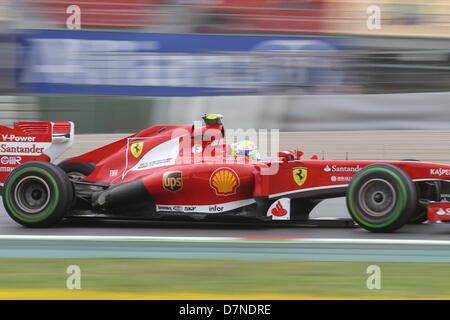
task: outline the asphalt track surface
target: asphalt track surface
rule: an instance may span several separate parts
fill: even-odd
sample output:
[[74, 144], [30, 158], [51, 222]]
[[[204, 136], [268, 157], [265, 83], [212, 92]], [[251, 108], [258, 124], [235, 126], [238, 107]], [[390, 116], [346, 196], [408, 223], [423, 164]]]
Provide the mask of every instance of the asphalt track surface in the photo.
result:
[[[434, 223], [418, 225], [407, 225], [395, 233], [385, 234], [374, 234], [360, 228], [337, 226], [319, 227], [280, 222], [274, 223], [247, 223], [131, 221], [79, 220], [65, 221], [56, 227], [43, 229], [28, 229], [17, 224], [8, 217], [3, 207], [0, 207], [0, 257], [47, 257], [70, 258], [194, 258], [272, 260], [345, 261], [450, 262], [450, 223]], [[344, 198], [325, 200], [312, 213], [312, 218], [348, 218]]]
[[[254, 238], [310, 238], [314, 239], [327, 238], [366, 239], [381, 239], [450, 240], [450, 224], [435, 224], [407, 225], [395, 233], [383, 234], [371, 233], [361, 228], [339, 227], [324, 227], [304, 226], [290, 222], [281, 221], [274, 223], [235, 223], [229, 222], [225, 223], [219, 222], [135, 221], [102, 220], [82, 219], [65, 221], [53, 228], [31, 229], [20, 226], [9, 217], [1, 204], [0, 209], [0, 235], [78, 235], [101, 236], [141, 236], [164, 237], [231, 237]], [[349, 218], [343, 198], [325, 200], [316, 207], [312, 213], [311, 218]]]

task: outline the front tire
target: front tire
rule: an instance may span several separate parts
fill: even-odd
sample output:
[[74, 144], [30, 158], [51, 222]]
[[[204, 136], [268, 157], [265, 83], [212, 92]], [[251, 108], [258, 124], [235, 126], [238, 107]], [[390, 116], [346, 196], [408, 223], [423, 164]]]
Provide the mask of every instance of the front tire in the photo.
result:
[[349, 186], [347, 194], [347, 207], [352, 217], [359, 225], [367, 230], [374, 232], [391, 232], [400, 228], [410, 220], [417, 207], [417, 193], [415, 185], [407, 174], [401, 169], [393, 165], [387, 164], [374, 164], [366, 167], [359, 172], [352, 180]]
[[72, 184], [64, 171], [50, 163], [37, 161], [33, 161], [20, 165], [14, 169], [5, 181], [3, 189], [3, 204], [9, 216], [18, 223], [28, 227], [50, 227], [60, 222], [72, 204], [74, 193]]

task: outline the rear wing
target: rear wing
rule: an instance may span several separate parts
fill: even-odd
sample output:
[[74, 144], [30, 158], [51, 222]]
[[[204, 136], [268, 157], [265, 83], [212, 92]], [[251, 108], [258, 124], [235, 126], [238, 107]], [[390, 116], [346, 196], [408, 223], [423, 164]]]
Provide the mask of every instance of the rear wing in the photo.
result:
[[51, 162], [55, 161], [59, 156], [72, 146], [74, 139], [74, 123], [67, 121], [61, 121], [59, 122], [15, 122], [13, 127], [0, 126], [0, 183], [4, 182], [9, 174], [14, 168], [23, 163], [36, 160]]

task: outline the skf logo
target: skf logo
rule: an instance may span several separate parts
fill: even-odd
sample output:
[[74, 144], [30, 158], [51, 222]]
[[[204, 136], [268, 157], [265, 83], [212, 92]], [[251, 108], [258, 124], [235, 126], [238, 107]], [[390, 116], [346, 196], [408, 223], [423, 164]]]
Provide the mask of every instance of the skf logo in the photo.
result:
[[131, 144], [130, 149], [132, 155], [136, 158], [138, 158], [141, 154], [143, 150], [143, 142], [141, 141], [139, 142], [135, 142]]
[[240, 184], [239, 178], [235, 171], [229, 168], [217, 168], [212, 174], [210, 178], [210, 186], [216, 191], [216, 195], [222, 196], [226, 196], [231, 195], [236, 193], [236, 191]]
[[298, 186], [300, 186], [304, 184], [307, 178], [307, 168], [299, 167], [297, 168], [293, 168], [293, 173], [292, 171], [293, 178], [295, 182]]
[[162, 183], [164, 188], [169, 191], [174, 192], [181, 190], [183, 186], [182, 172], [178, 171], [168, 171], [163, 174]]

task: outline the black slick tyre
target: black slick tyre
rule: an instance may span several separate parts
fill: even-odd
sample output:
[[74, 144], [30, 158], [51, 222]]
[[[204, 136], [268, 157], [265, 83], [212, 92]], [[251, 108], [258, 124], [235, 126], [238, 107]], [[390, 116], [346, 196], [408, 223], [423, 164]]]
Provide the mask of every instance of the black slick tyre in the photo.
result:
[[353, 178], [348, 188], [346, 200], [348, 211], [356, 223], [367, 230], [374, 232], [392, 232], [400, 228], [411, 220], [411, 218], [416, 211], [418, 203], [416, 187], [410, 177], [401, 169], [393, 165], [387, 164], [374, 164], [366, 167], [356, 174]]
[[15, 168], [9, 175], [4, 184], [2, 196], [5, 209], [9, 216], [18, 223], [27, 227], [35, 227], [40, 228], [53, 226], [60, 222], [70, 208], [73, 201], [74, 193], [73, 187], [68, 177], [62, 169], [50, 163], [38, 161], [31, 161], [23, 164]]

